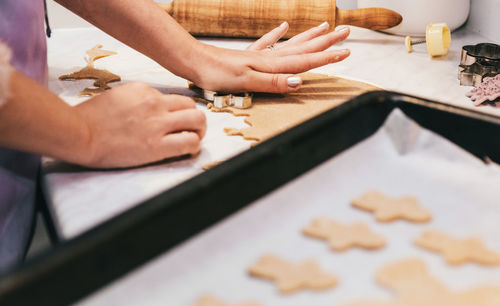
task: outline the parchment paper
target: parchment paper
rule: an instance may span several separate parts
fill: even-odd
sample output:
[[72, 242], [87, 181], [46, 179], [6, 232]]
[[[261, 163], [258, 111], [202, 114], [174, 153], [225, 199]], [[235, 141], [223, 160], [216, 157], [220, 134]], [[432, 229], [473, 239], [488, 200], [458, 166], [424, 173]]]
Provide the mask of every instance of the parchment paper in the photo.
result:
[[[375, 284], [374, 273], [385, 264], [410, 257], [418, 257], [425, 261], [431, 273], [452, 289], [459, 290], [485, 284], [500, 285], [500, 267], [483, 267], [471, 264], [459, 267], [448, 266], [439, 255], [417, 248], [412, 241], [426, 229], [438, 229], [459, 237], [480, 236], [489, 248], [500, 252], [500, 168], [493, 164], [486, 164], [445, 139], [420, 127], [396, 110], [376, 134], [264, 197], [243, 210], [112, 284], [83, 301], [79, 305], [188, 305], [203, 293], [211, 293], [233, 304], [249, 300], [259, 300], [263, 305], [306, 306], [338, 305], [362, 297], [389, 298], [392, 294]], [[341, 282], [335, 289], [322, 292], [303, 292], [286, 296], [280, 295], [272, 283], [247, 276], [246, 269], [265, 253], [277, 254], [289, 260], [297, 261], [309, 258], [315, 258], [325, 270], [336, 274]], [[350, 250], [342, 253], [333, 253], [324, 242], [303, 236], [299, 230], [313, 218], [323, 214], [342, 222], [365, 221], [376, 232], [386, 236], [389, 245], [381, 251]], [[417, 195], [423, 206], [433, 213], [432, 223], [417, 225], [402, 221], [385, 224], [378, 224], [370, 213], [351, 208], [350, 200], [369, 189], [376, 189], [394, 196]]]

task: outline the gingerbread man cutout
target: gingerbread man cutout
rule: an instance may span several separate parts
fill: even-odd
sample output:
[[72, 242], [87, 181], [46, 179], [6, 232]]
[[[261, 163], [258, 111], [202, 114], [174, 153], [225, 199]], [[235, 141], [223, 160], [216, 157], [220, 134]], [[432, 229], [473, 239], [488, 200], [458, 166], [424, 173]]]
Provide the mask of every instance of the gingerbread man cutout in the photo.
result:
[[480, 239], [476, 238], [458, 239], [437, 231], [426, 231], [422, 236], [415, 240], [415, 244], [429, 250], [441, 253], [448, 264], [455, 265], [460, 265], [469, 262], [475, 262], [482, 265], [500, 265], [500, 254], [490, 250], [487, 250], [483, 243]]
[[392, 264], [379, 270], [377, 274], [377, 281], [385, 287], [390, 288], [394, 293], [396, 297], [392, 300], [381, 301], [367, 299], [345, 304], [345, 306], [442, 306], [448, 305], [457, 306], [485, 306], [500, 305], [500, 286], [485, 286], [474, 289], [461, 292], [454, 292], [445, 287], [442, 283], [429, 274], [424, 263], [420, 260], [416, 259], [410, 259]]
[[414, 197], [409, 197], [393, 198], [376, 191], [368, 191], [363, 196], [356, 198], [352, 201], [352, 205], [357, 208], [372, 212], [374, 213], [377, 221], [382, 222], [390, 222], [399, 219], [404, 219], [413, 222], [427, 222], [431, 220], [431, 214], [425, 209], [420, 206], [418, 200]]
[[303, 228], [303, 233], [309, 236], [320, 239], [326, 240], [334, 251], [344, 251], [354, 247], [358, 247], [366, 249], [378, 249], [385, 246], [385, 238], [372, 232], [366, 224], [359, 222], [345, 225], [334, 221], [324, 217], [314, 219], [308, 226]]
[[259, 261], [248, 269], [250, 275], [257, 277], [271, 280], [275, 282], [281, 293], [291, 293], [302, 289], [321, 290], [332, 288], [337, 284], [337, 280], [333, 275], [329, 274], [323, 273], [318, 265], [315, 261], [308, 260], [298, 264], [293, 264], [272, 255], [264, 255], [258, 260]]
[[224, 302], [212, 296], [208, 295], [207, 295], [198, 299], [195, 304], [191, 305], [194, 306], [261, 306], [261, 304], [251, 302], [240, 304], [235, 304], [231, 305]]

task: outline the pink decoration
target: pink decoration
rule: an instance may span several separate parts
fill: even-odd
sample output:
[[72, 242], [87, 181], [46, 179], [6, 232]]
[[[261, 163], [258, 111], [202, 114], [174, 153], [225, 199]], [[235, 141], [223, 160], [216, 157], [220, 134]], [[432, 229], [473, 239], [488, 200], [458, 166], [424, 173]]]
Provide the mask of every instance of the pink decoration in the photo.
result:
[[485, 77], [479, 87], [475, 88], [465, 95], [471, 98], [474, 103], [474, 105], [478, 106], [487, 101], [493, 102], [500, 97], [500, 73], [494, 77]]

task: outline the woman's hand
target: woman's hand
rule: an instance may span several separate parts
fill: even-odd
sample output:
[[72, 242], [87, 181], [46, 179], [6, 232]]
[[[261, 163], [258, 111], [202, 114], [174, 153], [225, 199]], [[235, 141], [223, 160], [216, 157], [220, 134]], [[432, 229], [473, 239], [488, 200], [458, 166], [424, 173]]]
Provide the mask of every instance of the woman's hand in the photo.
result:
[[9, 80], [10, 95], [5, 104], [0, 109], [0, 146], [52, 157], [80, 165], [97, 168], [116, 168], [136, 166], [162, 160], [171, 157], [197, 153], [200, 149], [200, 142], [206, 131], [206, 120], [203, 112], [196, 109], [194, 101], [190, 98], [176, 95], [164, 95], [143, 83], [129, 83], [108, 91], [77, 106], [71, 107], [54, 94], [33, 80], [14, 69]]
[[89, 132], [86, 157], [78, 163], [90, 167], [104, 168], [127, 167], [150, 163], [177, 156], [197, 153], [200, 149], [200, 142], [206, 131], [206, 120], [203, 112], [196, 109], [194, 101], [190, 98], [177, 95], [165, 95], [143, 83], [131, 83], [116, 88], [91, 99], [75, 107], [87, 124]]
[[319, 26], [297, 35], [286, 41], [280, 43], [276, 43], [287, 31], [289, 26], [286, 22], [268, 33], [248, 47], [246, 51], [223, 49], [203, 44], [199, 46], [200, 51], [194, 59], [193, 68], [197, 71], [196, 79], [192, 80], [198, 86], [207, 90], [231, 92], [240, 92], [244, 91], [257, 92], [283, 93], [297, 90], [301, 84], [301, 79], [294, 74], [305, 72], [311, 69], [340, 61], [349, 56], [350, 50], [326, 50], [333, 45], [346, 39], [349, 34], [349, 28], [343, 28], [338, 31], [328, 33], [329, 26], [326, 22]]

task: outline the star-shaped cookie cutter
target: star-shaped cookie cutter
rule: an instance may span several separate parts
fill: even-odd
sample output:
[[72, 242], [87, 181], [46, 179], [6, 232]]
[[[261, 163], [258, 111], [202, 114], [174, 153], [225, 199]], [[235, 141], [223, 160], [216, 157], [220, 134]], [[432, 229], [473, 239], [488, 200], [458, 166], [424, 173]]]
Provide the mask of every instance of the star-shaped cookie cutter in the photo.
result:
[[493, 77], [500, 73], [500, 46], [492, 43], [482, 43], [474, 45], [467, 45], [462, 48], [461, 61], [459, 67], [458, 78], [460, 81], [460, 85], [478, 87], [481, 83], [484, 77]]

